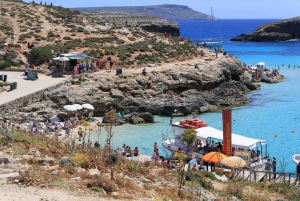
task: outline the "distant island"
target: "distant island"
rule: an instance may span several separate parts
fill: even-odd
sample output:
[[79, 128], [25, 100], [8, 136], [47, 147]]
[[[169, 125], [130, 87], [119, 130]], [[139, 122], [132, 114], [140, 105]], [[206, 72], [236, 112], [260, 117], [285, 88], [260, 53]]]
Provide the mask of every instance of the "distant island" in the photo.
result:
[[298, 41], [300, 38], [300, 17], [295, 17], [289, 19], [281, 20], [276, 22], [268, 23], [264, 25], [257, 28], [254, 33], [248, 33], [246, 34], [244, 33], [234, 38], [230, 39], [232, 41], [251, 41], [255, 42], [276, 41]]
[[164, 4], [162, 5], [140, 6], [135, 6], [113, 7], [87, 7], [71, 8], [69, 9], [77, 10], [81, 12], [89, 13], [94, 12], [119, 12], [137, 14], [141, 14], [154, 15], [159, 17], [165, 19], [172, 21], [179, 20], [204, 20], [211, 19], [211, 15], [208, 15], [194, 10], [188, 7], [189, 6], [170, 4]]

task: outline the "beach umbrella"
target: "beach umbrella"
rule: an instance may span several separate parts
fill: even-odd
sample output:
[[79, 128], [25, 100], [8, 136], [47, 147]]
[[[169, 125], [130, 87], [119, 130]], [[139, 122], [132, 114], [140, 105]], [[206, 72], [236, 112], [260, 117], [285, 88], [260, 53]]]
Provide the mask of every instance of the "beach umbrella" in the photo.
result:
[[219, 162], [225, 158], [227, 157], [227, 156], [219, 152], [210, 152], [206, 154], [207, 155], [202, 156], [202, 160], [206, 162], [218, 163]]
[[78, 110], [80, 110], [84, 107], [79, 104], [73, 104], [73, 106]]
[[256, 66], [252, 66], [249, 68], [253, 69], [257, 69], [257, 67]]
[[256, 64], [259, 65], [261, 66], [266, 64], [264, 62], [260, 62]]
[[220, 161], [221, 164], [228, 167], [233, 168], [239, 168], [247, 166], [247, 163], [242, 158], [235, 156], [229, 156], [231, 157], [227, 157]]
[[71, 105], [65, 105], [64, 108], [65, 109], [69, 111], [76, 111], [77, 110], [75, 106]]
[[94, 107], [90, 104], [83, 104], [82, 107], [87, 109], [94, 110]]

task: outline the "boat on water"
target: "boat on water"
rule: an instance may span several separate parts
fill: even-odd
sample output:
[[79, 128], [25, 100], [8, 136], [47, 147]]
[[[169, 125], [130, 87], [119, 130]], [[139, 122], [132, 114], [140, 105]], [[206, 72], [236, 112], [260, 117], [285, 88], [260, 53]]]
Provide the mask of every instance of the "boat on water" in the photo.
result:
[[300, 154], [293, 154], [292, 157], [292, 161], [296, 164], [298, 165], [300, 161]]
[[[195, 157], [201, 159], [204, 154], [204, 146], [207, 145], [217, 147], [217, 145], [222, 145], [223, 137], [223, 131], [217, 129], [209, 126], [201, 120], [191, 119], [193, 120], [181, 120], [177, 122], [172, 123], [171, 126], [173, 133], [173, 137], [165, 136], [163, 134], [162, 142], [163, 140], [162, 146], [166, 149], [173, 153], [180, 152], [180, 151], [186, 154], [190, 157]], [[256, 168], [258, 169], [263, 167], [269, 157], [266, 140], [255, 139], [236, 134], [232, 134], [232, 140], [233, 156], [237, 156], [243, 159], [247, 164], [247, 168]], [[187, 128], [193, 129], [197, 132], [196, 137], [197, 142], [191, 146], [187, 146], [186, 142], [181, 142], [181, 135]], [[197, 124], [190, 122], [198, 122]]]
[[295, 39], [291, 39], [285, 41], [287, 42], [296, 42], [300, 41], [300, 39], [296, 38]]
[[[223, 42], [220, 31], [217, 24], [217, 20], [214, 18], [213, 13], [212, 7], [211, 6], [212, 28], [212, 38], [208, 39], [210, 40], [203, 41], [199, 41], [197, 42], [197, 46], [218, 48], [222, 53], [222, 48]], [[218, 31], [219, 36], [219, 40], [215, 40], [214, 37], [215, 33], [215, 29], [219, 30]]]

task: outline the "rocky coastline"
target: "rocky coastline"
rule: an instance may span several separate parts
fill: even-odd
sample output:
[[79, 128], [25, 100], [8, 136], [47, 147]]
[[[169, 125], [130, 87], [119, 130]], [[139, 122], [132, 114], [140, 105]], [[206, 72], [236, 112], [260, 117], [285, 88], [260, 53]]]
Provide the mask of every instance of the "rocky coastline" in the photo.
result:
[[257, 28], [254, 33], [244, 33], [234, 38], [230, 39], [232, 41], [244, 41], [261, 42], [282, 41], [289, 41], [298, 40], [300, 37], [300, 17], [294, 17], [296, 18], [292, 18], [279, 21], [266, 24]]
[[[13, 115], [13, 121], [19, 123], [29, 122], [29, 120], [44, 121], [48, 120], [57, 116], [62, 118], [66, 117], [66, 111], [62, 110], [64, 105], [90, 103], [95, 107], [94, 116], [103, 116], [109, 109], [114, 108], [120, 112], [125, 112], [126, 118], [120, 123], [138, 123], [153, 122], [153, 115], [172, 115], [175, 109], [184, 115], [190, 114], [193, 112], [200, 113], [218, 110], [224, 107], [232, 107], [249, 103], [249, 99], [243, 94], [252, 90], [259, 89], [259, 85], [241, 79], [245, 74], [246, 70], [239, 60], [230, 56], [224, 56], [217, 61], [208, 61], [213, 57], [214, 53], [207, 51], [205, 56], [194, 60], [160, 66], [147, 67], [148, 71], [148, 76], [144, 76], [135, 70], [125, 69], [123, 74], [117, 75], [104, 71], [91, 74], [87, 73], [73, 76], [67, 81], [59, 85], [48, 90], [43, 90], [28, 100], [23, 98], [20, 104], [9, 104], [1, 109], [0, 115], [2, 119], [11, 119]], [[195, 63], [199, 64], [199, 69], [194, 69]], [[227, 94], [227, 90], [233, 91]]]

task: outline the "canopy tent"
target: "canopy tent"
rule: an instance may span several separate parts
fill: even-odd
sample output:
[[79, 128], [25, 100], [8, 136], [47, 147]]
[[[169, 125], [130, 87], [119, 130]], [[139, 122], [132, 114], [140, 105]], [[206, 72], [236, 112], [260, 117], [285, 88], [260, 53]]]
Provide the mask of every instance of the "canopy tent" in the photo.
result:
[[66, 57], [61, 57], [57, 60], [62, 61], [69, 61], [70, 59]]
[[52, 58], [52, 60], [56, 60], [56, 61], [60, 59], [62, 57], [54, 57], [56, 58]]
[[[88, 59], [91, 57], [87, 55], [81, 55], [81, 54], [77, 52], [73, 52], [74, 53], [63, 54], [61, 54], [57, 57], [51, 59], [53, 60], [66, 61], [70, 60], [79, 59], [85, 60], [83, 59]], [[66, 60], [61, 60], [62, 58]]]
[[83, 56], [79, 55], [77, 56], [67, 56], [67, 58], [72, 59], [85, 59]]
[[[247, 137], [235, 134], [232, 134], [232, 146], [238, 148], [248, 149], [252, 149], [255, 148], [257, 143], [261, 143], [263, 145], [267, 144], [265, 140], [261, 140]], [[210, 127], [204, 127], [196, 129], [195, 129], [197, 132], [197, 137], [195, 137], [199, 140], [206, 141], [207, 138], [213, 138], [223, 140], [223, 131]]]
[[262, 66], [266, 64], [264, 62], [260, 62], [256, 64]]

